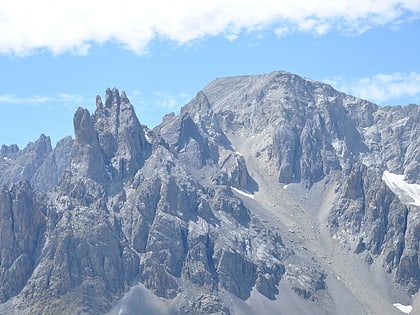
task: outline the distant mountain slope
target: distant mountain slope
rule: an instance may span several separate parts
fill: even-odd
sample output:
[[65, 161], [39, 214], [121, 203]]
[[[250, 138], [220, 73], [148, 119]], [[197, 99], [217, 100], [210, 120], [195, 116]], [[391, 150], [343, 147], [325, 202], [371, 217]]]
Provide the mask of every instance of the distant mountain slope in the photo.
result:
[[381, 107], [334, 90], [331, 86], [284, 72], [274, 72], [266, 75], [223, 78], [211, 82], [175, 115], [169, 114], [152, 131], [140, 123], [126, 94], [115, 89], [106, 91], [105, 103], [98, 95], [94, 114], [80, 107], [74, 115], [75, 140], [64, 138], [53, 150], [48, 137], [42, 136], [21, 151], [15, 146], [3, 146], [0, 151], [0, 182], [3, 186], [0, 205], [0, 313], [42, 314], [47, 313], [74, 314], [257, 314], [401, 314], [393, 304], [413, 305], [420, 285], [419, 256], [420, 223], [419, 134], [420, 106]]

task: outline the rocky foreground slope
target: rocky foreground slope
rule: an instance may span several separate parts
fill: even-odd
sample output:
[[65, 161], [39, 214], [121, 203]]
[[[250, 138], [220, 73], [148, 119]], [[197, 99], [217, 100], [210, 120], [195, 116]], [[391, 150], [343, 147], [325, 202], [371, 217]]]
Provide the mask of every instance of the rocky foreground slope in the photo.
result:
[[0, 151], [0, 287], [0, 313], [11, 314], [263, 314], [402, 314], [393, 304], [413, 305], [412, 313], [420, 312], [417, 293], [420, 286], [419, 255], [420, 223], [420, 109], [418, 105], [382, 107], [336, 91], [330, 86], [282, 71], [265, 75], [222, 78], [210, 83], [176, 115], [169, 114], [152, 130], [140, 123], [126, 94], [115, 89], [106, 91], [105, 103], [98, 95], [94, 114], [80, 107], [74, 115], [75, 139], [65, 138], [52, 148], [49, 138], [44, 135], [21, 151], [15, 146], [3, 146]]

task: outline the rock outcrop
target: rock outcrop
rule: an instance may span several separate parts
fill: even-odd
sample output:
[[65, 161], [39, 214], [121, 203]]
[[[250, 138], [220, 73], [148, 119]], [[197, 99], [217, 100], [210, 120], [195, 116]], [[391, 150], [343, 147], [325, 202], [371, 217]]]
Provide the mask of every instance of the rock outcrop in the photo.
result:
[[41, 251], [46, 241], [45, 231], [47, 227], [48, 209], [43, 197], [34, 192], [28, 181], [24, 181], [17, 184], [13, 185], [11, 189], [2, 188], [0, 196], [0, 240], [0, 302], [3, 303], [20, 292], [24, 287], [39, 262]]
[[[1, 314], [18, 310], [30, 314], [59, 313], [65, 314], [136, 313], [139, 307], [151, 314], [253, 314], [257, 305], [270, 305], [277, 310], [295, 303], [303, 314], [342, 314], [341, 301], [357, 306], [348, 311], [389, 312], [385, 302], [395, 292], [409, 299], [420, 287], [419, 257], [418, 252], [420, 221], [417, 191], [419, 184], [419, 106], [381, 107], [334, 90], [331, 86], [283, 72], [265, 75], [216, 79], [182, 108], [179, 115], [169, 114], [152, 131], [140, 123], [126, 94], [114, 88], [106, 91], [105, 102], [97, 95], [95, 113], [79, 107], [74, 116], [75, 139], [65, 138], [52, 148], [49, 138], [44, 135], [21, 151], [16, 145], [0, 148], [0, 183], [3, 187], [0, 197], [0, 304]], [[378, 294], [373, 283], [363, 289], [367, 297], [360, 295], [361, 283], [345, 269], [353, 264], [369, 269], [387, 288], [387, 296]]]
[[10, 187], [15, 183], [26, 180], [30, 181], [32, 186], [37, 190], [46, 192], [51, 190], [57, 186], [63, 172], [68, 166], [70, 162], [71, 154], [70, 154], [73, 144], [73, 140], [69, 137], [65, 138], [58, 142], [53, 151], [50, 138], [42, 134], [37, 141], [30, 143], [21, 151], [16, 145], [6, 146], [3, 145], [0, 151], [0, 184]]

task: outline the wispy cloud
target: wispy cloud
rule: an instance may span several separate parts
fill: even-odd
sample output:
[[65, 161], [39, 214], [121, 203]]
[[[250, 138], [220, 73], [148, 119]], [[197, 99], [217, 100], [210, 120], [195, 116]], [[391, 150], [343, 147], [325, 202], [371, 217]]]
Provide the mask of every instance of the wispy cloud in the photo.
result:
[[20, 97], [13, 94], [0, 94], [0, 103], [15, 104], [37, 104], [49, 102], [51, 101], [51, 98], [49, 97], [35, 95], [27, 97]]
[[109, 41], [115, 41], [137, 53], [144, 53], [149, 42], [156, 38], [167, 39], [183, 44], [208, 36], [221, 35], [232, 41], [243, 31], [258, 31], [269, 28], [279, 35], [286, 35], [290, 32], [314, 32], [322, 35], [333, 29], [355, 32], [361, 32], [378, 25], [397, 24], [420, 16], [420, 0], [325, 0], [321, 1], [305, 0], [297, 0], [286, 3], [276, 0], [223, 0], [203, 1], [189, 0], [171, 1], [167, 0], [145, 1], [125, 0], [118, 2], [107, 0], [73, 1], [40, 0], [36, 1], [26, 0], [1, 0], [0, 5], [0, 52], [23, 56], [39, 49], [47, 49], [57, 54], [67, 51], [79, 54], [86, 54], [93, 43], [103, 43]]
[[143, 92], [139, 91], [133, 91], [129, 97], [131, 102], [136, 106], [140, 107], [144, 109], [151, 109], [153, 110], [158, 109], [162, 109], [170, 111], [177, 111], [191, 99], [190, 95], [182, 92], [176, 93], [165, 91], [158, 91], [146, 96]]
[[154, 106], [165, 109], [172, 110], [178, 109], [183, 105], [190, 99], [189, 95], [185, 93], [181, 93], [173, 94], [166, 92], [158, 92], [154, 94]]
[[41, 96], [37, 95], [27, 96], [18, 96], [14, 94], [0, 94], [0, 104], [28, 106], [37, 106], [45, 104], [48, 105], [65, 106], [70, 109], [74, 109], [76, 107], [82, 105], [88, 100], [81, 95], [77, 94], [64, 93], [60, 93], [53, 96]]
[[[91, 97], [89, 98], [79, 94], [65, 93], [59, 93], [52, 96], [40, 96], [36, 95], [28, 96], [18, 96], [14, 94], [0, 94], [0, 105], [38, 106], [48, 106], [48, 108], [52, 108], [54, 106], [61, 106], [73, 111], [79, 106], [88, 107], [92, 107], [95, 103], [95, 99]], [[191, 99], [191, 97], [188, 93], [178, 92], [174, 93], [166, 91], [158, 91], [150, 94], [146, 94], [138, 90], [127, 93], [132, 104], [145, 110], [160, 110], [177, 111]]]
[[341, 77], [337, 77], [324, 81], [334, 86], [335, 88], [358, 97], [372, 101], [380, 104], [403, 98], [411, 98], [420, 97], [420, 73], [412, 72], [407, 73], [395, 72], [397, 73], [385, 74], [377, 74], [370, 77], [355, 78]]

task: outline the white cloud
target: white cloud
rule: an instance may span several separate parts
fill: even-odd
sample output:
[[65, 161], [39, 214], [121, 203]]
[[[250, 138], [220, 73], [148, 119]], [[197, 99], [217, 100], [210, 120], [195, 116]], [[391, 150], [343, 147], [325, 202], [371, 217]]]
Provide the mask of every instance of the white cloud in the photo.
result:
[[149, 42], [155, 38], [164, 38], [184, 44], [206, 36], [222, 35], [230, 40], [234, 40], [242, 30], [257, 31], [270, 27], [280, 36], [294, 31], [314, 32], [322, 35], [332, 29], [361, 32], [376, 25], [397, 24], [410, 19], [419, 17], [420, 9], [420, 0], [325, 0], [321, 1], [305, 0], [294, 0], [287, 3], [277, 0], [217, 0], [209, 1], [181, 0], [177, 1], [161, 0], [148, 1], [122, 0], [118, 2], [107, 0], [72, 1], [42, 0], [1, 0], [0, 5], [0, 53], [25, 55], [39, 49], [47, 49], [57, 54], [67, 51], [82, 54], [87, 53], [91, 43], [103, 43], [107, 41], [115, 41], [138, 53], [144, 53]]
[[377, 74], [370, 77], [356, 78], [336, 77], [332, 79], [323, 81], [330, 84], [335, 88], [355, 96], [381, 104], [401, 98], [409, 98], [420, 97], [420, 73], [413, 72], [405, 73], [396, 72], [391, 74]]
[[130, 101], [133, 105], [138, 106], [144, 109], [162, 109], [174, 111], [177, 111], [191, 99], [190, 95], [182, 92], [178, 93], [173, 93], [165, 91], [158, 91], [154, 93], [149, 96], [145, 96], [141, 91], [135, 91], [128, 96]]
[[49, 97], [35, 95], [27, 97], [20, 97], [13, 94], [1, 94], [0, 97], [0, 103], [15, 104], [37, 104], [49, 102], [51, 101], [51, 98]]
[[189, 100], [189, 96], [185, 93], [171, 94], [172, 93], [162, 92], [159, 92], [155, 93], [154, 101], [154, 105], [160, 108], [164, 108], [172, 110], [177, 109], [178, 109], [183, 105]]
[[286, 27], [282, 26], [284, 27], [279, 27], [274, 30], [274, 31], [276, 35], [276, 36], [280, 37], [285, 36], [290, 32], [290, 29], [287, 27]]
[[[0, 94], [0, 105], [13, 105], [22, 108], [29, 106], [33, 107], [38, 106], [49, 109], [53, 109], [57, 107], [66, 108], [68, 111], [73, 112], [80, 106], [95, 110], [95, 98], [89, 98], [82, 95], [62, 92], [51, 96], [41, 96], [37, 95], [27, 96], [19, 96], [12, 94]], [[136, 90], [129, 93], [128, 94], [130, 101], [135, 107], [147, 112], [148, 111], [172, 111], [176, 112], [191, 99], [191, 95], [181, 92], [158, 91], [147, 95], [138, 90]]]
[[88, 101], [93, 101], [93, 99], [87, 100], [86, 98], [79, 94], [61, 93], [60, 93], [53, 99], [61, 103], [73, 103], [80, 106], [81, 105], [85, 102]]
[[0, 94], [0, 104], [17, 105], [32, 105], [30, 106], [46, 104], [55, 105], [66, 105], [70, 109], [74, 109], [74, 107], [82, 105], [82, 103], [86, 102], [86, 98], [78, 94], [60, 93], [54, 96], [41, 96], [37, 95], [27, 96], [18, 96], [14, 94]]

